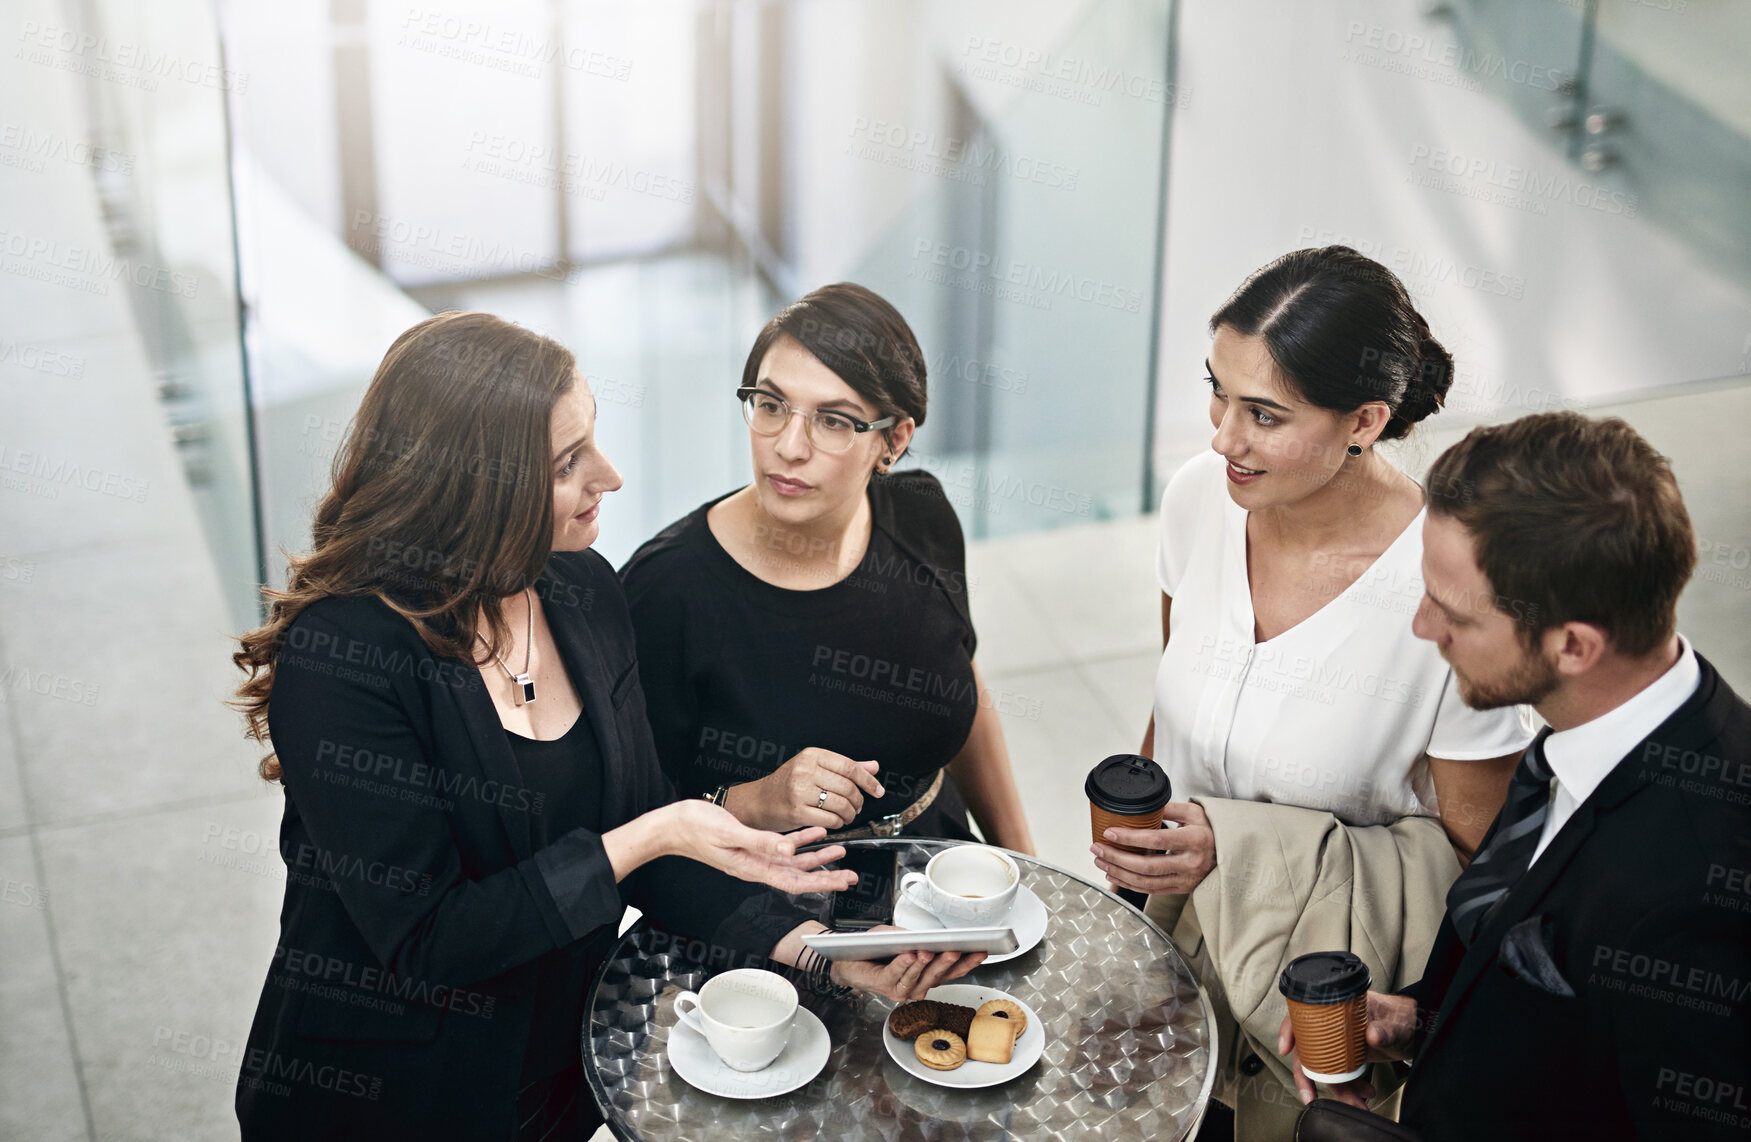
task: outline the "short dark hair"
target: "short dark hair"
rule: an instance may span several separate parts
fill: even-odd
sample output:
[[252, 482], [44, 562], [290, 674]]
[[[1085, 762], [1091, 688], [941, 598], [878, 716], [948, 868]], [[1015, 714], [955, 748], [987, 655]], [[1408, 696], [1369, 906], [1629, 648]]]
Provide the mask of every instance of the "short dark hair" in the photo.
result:
[[1385, 266], [1345, 245], [1291, 251], [1251, 274], [1210, 320], [1211, 333], [1224, 325], [1245, 336], [1261, 336], [1276, 367], [1310, 404], [1346, 414], [1371, 401], [1384, 401], [1393, 412], [1378, 439], [1404, 438], [1415, 424], [1440, 409], [1453, 380], [1453, 360], [1414, 305], [1400, 280]]
[[1427, 476], [1427, 511], [1457, 520], [1474, 537], [1477, 563], [1497, 596], [1512, 600], [1523, 643], [1530, 646], [1537, 634], [1572, 620], [1603, 628], [1617, 652], [1634, 657], [1657, 650], [1676, 630], [1676, 601], [1695, 568], [1697, 542], [1670, 462], [1620, 418], [1592, 419], [1571, 411], [1532, 414], [1503, 425], [1476, 428], [1437, 459]]
[[890, 303], [864, 286], [843, 282], [820, 287], [782, 310], [767, 323], [753, 343], [742, 374], [741, 387], [757, 386], [759, 365], [774, 343], [784, 336], [790, 336], [878, 410], [877, 419], [891, 415], [899, 419], [909, 417], [922, 427], [927, 410], [927, 368], [922, 350], [907, 322]]

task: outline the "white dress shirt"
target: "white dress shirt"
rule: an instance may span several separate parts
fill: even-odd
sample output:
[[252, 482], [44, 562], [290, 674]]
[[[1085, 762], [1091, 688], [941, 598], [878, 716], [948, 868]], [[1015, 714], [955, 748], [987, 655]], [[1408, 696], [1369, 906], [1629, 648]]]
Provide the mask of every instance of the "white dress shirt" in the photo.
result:
[[1563, 731], [1552, 733], [1543, 743], [1544, 756], [1553, 773], [1552, 798], [1539, 843], [1531, 860], [1535, 862], [1575, 811], [1631, 750], [1688, 700], [1700, 683], [1700, 669], [1691, 645], [1680, 635], [1680, 654], [1676, 663], [1657, 679], [1627, 701], [1595, 719]]
[[1496, 758], [1522, 751], [1534, 736], [1529, 709], [1470, 710], [1462, 701], [1450, 670], [1434, 643], [1415, 638], [1411, 621], [1421, 599], [1422, 512], [1352, 584], [1296, 626], [1262, 643], [1257, 642], [1247, 562], [1247, 512], [1231, 499], [1221, 455], [1209, 451], [1187, 462], [1171, 479], [1162, 497], [1157, 571], [1161, 588], [1172, 600], [1169, 640], [1158, 669], [1155, 700], [1155, 760], [1168, 771], [1176, 801], [1200, 795], [1278, 803], [1331, 812], [1349, 826], [1385, 825], [1408, 816], [1436, 816], [1438, 808], [1425, 756], [1462, 761]]

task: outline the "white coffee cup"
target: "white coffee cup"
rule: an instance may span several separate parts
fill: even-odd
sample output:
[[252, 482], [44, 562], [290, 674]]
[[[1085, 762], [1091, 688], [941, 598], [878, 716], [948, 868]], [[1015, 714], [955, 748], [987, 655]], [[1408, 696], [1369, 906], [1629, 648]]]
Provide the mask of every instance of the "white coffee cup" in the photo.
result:
[[738, 1071], [759, 1071], [773, 1062], [788, 1045], [798, 1004], [797, 990], [790, 981], [775, 973], [752, 968], [727, 971], [709, 980], [698, 992], [686, 991], [677, 996], [674, 1005], [678, 1019], [700, 1033], [723, 1063]]
[[959, 845], [942, 850], [931, 859], [924, 873], [911, 872], [901, 879], [900, 892], [909, 901], [947, 922], [973, 926], [988, 924], [1005, 917], [1011, 909], [1019, 884], [1019, 870], [1014, 860], [1001, 850], [980, 845]]

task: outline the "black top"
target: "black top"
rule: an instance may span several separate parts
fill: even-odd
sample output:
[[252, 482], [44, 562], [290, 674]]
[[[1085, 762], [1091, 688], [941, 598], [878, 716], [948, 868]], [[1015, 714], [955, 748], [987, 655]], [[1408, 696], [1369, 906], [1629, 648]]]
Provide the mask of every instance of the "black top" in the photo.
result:
[[524, 783], [536, 800], [530, 819], [532, 844], [539, 849], [578, 826], [600, 833], [606, 830], [602, 815], [604, 794], [603, 760], [586, 710], [582, 712], [562, 736], [547, 740], [532, 739], [507, 728], [504, 732]]
[[1561, 1137], [1611, 1142], [1745, 1138], [1745, 1076], [1751, 1072], [1751, 915], [1742, 872], [1751, 868], [1751, 710], [1700, 655], [1700, 682], [1688, 701], [1639, 743], [1613, 742], [1609, 751], [1624, 755], [1486, 918], [1468, 946], [1444, 918], [1420, 982], [1406, 991], [1417, 999], [1419, 1045], [1399, 1117], [1427, 1142], [1544, 1142]]
[[[542, 957], [615, 931], [629, 902], [662, 928], [696, 937], [686, 949], [721, 966], [766, 966], [765, 952], [802, 918], [775, 894], [728, 891], [740, 882], [677, 857], [650, 862], [617, 883], [599, 832], [585, 823], [561, 832], [527, 782], [476, 666], [433, 654], [409, 622], [376, 598], [335, 598], [312, 604], [289, 626], [281, 647], [269, 710], [270, 734], [285, 775], [280, 850], [288, 868], [279, 934], [240, 1067], [236, 1104], [244, 1140], [510, 1136], [524, 1058], [530, 1045]], [[630, 618], [615, 573], [598, 554], [555, 553], [536, 588], [565, 667], [580, 697], [602, 771], [597, 823], [615, 826], [675, 799], [656, 759], [637, 671]]]
[[[550, 740], [530, 739], [507, 728], [505, 732], [526, 788], [539, 800], [540, 812], [531, 814], [531, 841], [539, 848], [579, 826], [598, 833], [606, 831], [601, 820], [603, 765], [586, 713], [582, 711], [564, 735]], [[563, 1070], [577, 1061], [587, 987], [616, 933], [614, 926], [605, 924], [594, 937], [542, 955], [539, 960], [533, 1020], [521, 1078], [524, 1083]]]
[[[857, 823], [899, 812], [915, 801], [966, 743], [979, 705], [971, 661], [977, 644], [968, 607], [964, 541], [957, 517], [934, 476], [914, 471], [873, 479], [869, 486], [872, 526], [866, 554], [851, 576], [816, 590], [793, 590], [770, 585], [736, 562], [711, 533], [706, 513], [722, 496], [674, 523], [638, 550], [621, 571], [635, 628], [641, 676], [661, 764], [683, 795], [696, 795], [766, 776], [806, 746], [828, 749], [858, 760], [878, 760], [885, 797], [866, 799]], [[906, 829], [907, 834], [971, 839], [960, 798], [947, 782], [932, 809]]]

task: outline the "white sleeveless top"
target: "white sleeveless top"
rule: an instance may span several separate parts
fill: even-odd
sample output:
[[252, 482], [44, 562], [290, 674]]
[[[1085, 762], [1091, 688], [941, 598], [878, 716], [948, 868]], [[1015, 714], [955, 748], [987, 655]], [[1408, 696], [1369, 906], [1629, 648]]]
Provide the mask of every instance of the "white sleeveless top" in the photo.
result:
[[1424, 755], [1459, 761], [1492, 758], [1523, 750], [1533, 737], [1531, 712], [1519, 707], [1477, 712], [1463, 705], [1450, 669], [1433, 643], [1415, 637], [1410, 626], [1423, 592], [1420, 570], [1423, 511], [1358, 580], [1304, 621], [1265, 643], [1256, 643], [1246, 556], [1246, 513], [1227, 492], [1223, 457], [1211, 451], [1187, 462], [1171, 479], [1162, 497], [1157, 571], [1162, 590], [1172, 598], [1169, 640], [1157, 672], [1155, 705], [1155, 757], [1172, 779], [1174, 800], [1208, 796], [1281, 803], [1328, 811], [1350, 825], [1386, 824], [1406, 816], [1438, 814]]

